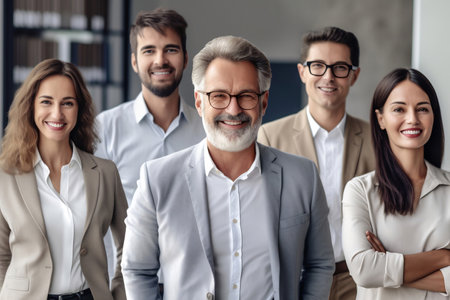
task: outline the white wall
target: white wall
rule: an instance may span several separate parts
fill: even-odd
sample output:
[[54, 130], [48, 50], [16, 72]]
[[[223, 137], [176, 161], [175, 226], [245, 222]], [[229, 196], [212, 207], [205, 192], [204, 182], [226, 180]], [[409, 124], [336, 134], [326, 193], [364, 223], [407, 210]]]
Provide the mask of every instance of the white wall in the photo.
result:
[[448, 13], [450, 10], [450, 1], [446, 0], [414, 0], [413, 52], [412, 59], [412, 66], [418, 69], [426, 75], [432, 83], [438, 95], [441, 109], [446, 136], [444, 160], [442, 168], [450, 171], [450, 75], [450, 36], [448, 31], [450, 27], [450, 20]]
[[[409, 67], [411, 62], [412, 24], [412, 0], [338, 0], [275, 0], [236, 0], [216, 1], [194, 0], [132, 0], [131, 21], [133, 22], [138, 10], [150, 10], [160, 6], [177, 10], [188, 21], [187, 44], [190, 61], [181, 84], [181, 95], [193, 102], [192, 86], [190, 79], [192, 57], [212, 38], [222, 35], [237, 35], [248, 39], [264, 52], [270, 60], [279, 62], [298, 61], [302, 35], [307, 31], [325, 26], [337, 26], [355, 33], [359, 40], [361, 51], [361, 76], [351, 91], [348, 100], [348, 112], [368, 121], [370, 104], [374, 89], [381, 78], [396, 67]], [[138, 78], [130, 68], [131, 75], [130, 94], [134, 97], [140, 89]], [[269, 108], [276, 103], [276, 99], [269, 98]]]

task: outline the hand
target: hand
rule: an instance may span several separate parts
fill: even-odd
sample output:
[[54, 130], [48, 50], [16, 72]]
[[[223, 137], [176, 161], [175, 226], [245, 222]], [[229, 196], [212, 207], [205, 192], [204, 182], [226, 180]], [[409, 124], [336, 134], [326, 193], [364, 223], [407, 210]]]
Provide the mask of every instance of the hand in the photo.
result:
[[383, 245], [379, 239], [373, 233], [369, 231], [366, 231], [366, 237], [369, 242], [371, 245], [373, 250], [378, 251], [376, 252], [381, 252], [385, 253], [386, 251]]

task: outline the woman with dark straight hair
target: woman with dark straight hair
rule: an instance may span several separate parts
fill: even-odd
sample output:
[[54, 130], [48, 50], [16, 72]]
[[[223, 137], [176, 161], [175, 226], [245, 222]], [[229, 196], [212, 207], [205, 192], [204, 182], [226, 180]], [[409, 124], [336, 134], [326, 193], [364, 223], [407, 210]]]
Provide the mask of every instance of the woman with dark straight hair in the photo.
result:
[[427, 78], [420, 72], [414, 69], [396, 69], [384, 77], [375, 90], [371, 107], [371, 128], [376, 161], [376, 171], [352, 179], [345, 187], [343, 198], [343, 246], [346, 259], [351, 274], [357, 285], [357, 299], [450, 299], [450, 173], [440, 169], [444, 151], [444, 133], [439, 103], [435, 90]]
[[[115, 163], [92, 156], [97, 136], [94, 129], [94, 105], [80, 73], [75, 65], [55, 59], [47, 59], [36, 65], [18, 90], [9, 111], [9, 119], [2, 145], [0, 162], [0, 299], [39, 299], [126, 300], [120, 264], [125, 228], [124, 219], [126, 215], [127, 203]], [[110, 286], [107, 267], [107, 260], [103, 238], [110, 227], [116, 244], [118, 265]]]

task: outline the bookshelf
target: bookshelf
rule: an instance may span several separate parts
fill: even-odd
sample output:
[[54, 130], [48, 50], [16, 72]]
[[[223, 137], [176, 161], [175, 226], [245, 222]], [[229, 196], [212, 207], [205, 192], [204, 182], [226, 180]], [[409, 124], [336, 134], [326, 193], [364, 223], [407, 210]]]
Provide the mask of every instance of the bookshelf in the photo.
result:
[[128, 51], [129, 1], [121, 0], [12, 0], [4, 1], [3, 14], [4, 57], [3, 72], [3, 129], [7, 123], [7, 114], [15, 92], [34, 66], [45, 58], [57, 58], [75, 63], [82, 73], [96, 106], [98, 112], [116, 105], [128, 99], [128, 72], [129, 56]]

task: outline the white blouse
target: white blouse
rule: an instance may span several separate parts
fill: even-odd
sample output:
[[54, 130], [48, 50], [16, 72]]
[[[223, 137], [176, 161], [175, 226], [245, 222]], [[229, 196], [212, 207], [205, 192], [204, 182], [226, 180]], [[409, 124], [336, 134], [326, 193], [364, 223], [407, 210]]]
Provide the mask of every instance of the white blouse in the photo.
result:
[[[427, 171], [418, 206], [412, 215], [386, 215], [379, 197], [374, 171], [352, 179], [345, 187], [343, 198], [343, 245], [345, 257], [351, 274], [357, 285], [357, 299], [406, 299], [410, 300], [421, 299], [450, 299], [450, 265], [442, 269], [447, 295], [403, 286], [404, 255], [445, 248], [450, 250], [450, 173], [437, 168], [426, 162]], [[386, 253], [374, 251], [366, 238], [365, 231], [371, 231], [379, 238], [387, 251]]]
[[84, 179], [81, 162], [75, 146], [73, 146], [73, 153], [70, 163], [61, 167], [60, 194], [55, 190], [49, 176], [50, 172], [38, 153], [34, 171], [36, 176], [38, 191], [40, 199], [42, 211], [45, 223], [46, 233], [50, 249], [53, 265], [52, 279], [49, 291], [50, 294], [54, 294], [73, 293], [88, 288], [88, 286], [81, 269], [80, 260], [80, 249], [83, 236], [87, 210], [86, 195]]

